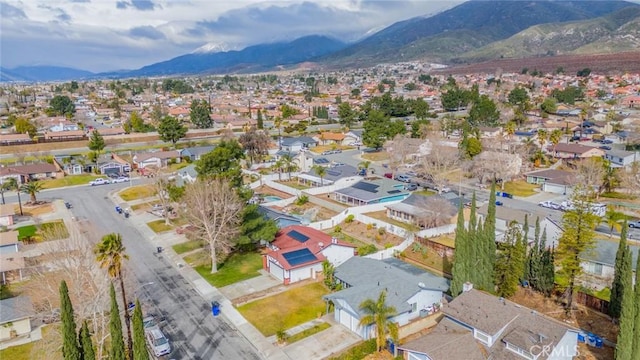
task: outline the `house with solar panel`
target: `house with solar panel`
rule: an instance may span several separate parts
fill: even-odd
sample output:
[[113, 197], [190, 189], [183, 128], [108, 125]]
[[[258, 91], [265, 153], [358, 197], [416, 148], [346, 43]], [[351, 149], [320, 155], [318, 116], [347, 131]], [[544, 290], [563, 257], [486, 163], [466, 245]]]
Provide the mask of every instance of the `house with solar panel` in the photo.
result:
[[341, 164], [337, 166], [331, 166], [326, 168], [324, 176], [320, 177], [317, 173], [316, 168], [311, 168], [309, 171], [298, 174], [298, 182], [308, 186], [314, 187], [332, 185], [337, 185], [344, 184], [345, 187], [357, 180], [361, 180], [362, 178], [358, 173], [358, 169], [353, 166], [345, 164]]
[[402, 200], [409, 196], [410, 192], [405, 189], [405, 184], [394, 180], [383, 178], [379, 178], [374, 180], [363, 180], [356, 183], [349, 187], [336, 190], [332, 195], [333, 199], [339, 202], [354, 206], [358, 206]]
[[304, 226], [295, 225], [281, 229], [276, 235], [275, 240], [268, 245], [270, 251], [263, 255], [263, 268], [286, 285], [307, 279], [315, 279], [322, 270], [322, 263], [327, 259], [333, 266], [338, 266], [351, 258], [355, 256], [355, 246], [332, 237], [318, 230]]
[[441, 310], [444, 294], [449, 288], [449, 281], [443, 277], [432, 274], [396, 258], [391, 258], [380, 260], [362, 257], [353, 257], [335, 268], [334, 277], [337, 282], [343, 286], [343, 290], [323, 296], [327, 304], [328, 311], [330, 301], [334, 306], [334, 320], [366, 340], [375, 337], [375, 325], [360, 326], [360, 319], [366, 314], [358, 307], [366, 300], [371, 299], [375, 301], [382, 291], [386, 291], [386, 305], [396, 308], [396, 315], [390, 318], [390, 321], [399, 325], [401, 335], [407, 332], [402, 328], [416, 320], [435, 314]]

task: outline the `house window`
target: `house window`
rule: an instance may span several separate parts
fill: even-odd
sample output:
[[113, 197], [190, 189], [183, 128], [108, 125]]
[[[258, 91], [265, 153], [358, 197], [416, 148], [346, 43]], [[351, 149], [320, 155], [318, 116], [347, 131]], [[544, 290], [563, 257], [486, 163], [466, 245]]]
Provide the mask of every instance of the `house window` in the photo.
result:
[[535, 360], [535, 357], [530, 353], [510, 343], [506, 342], [506, 348], [511, 351], [517, 354], [526, 359]]
[[603, 271], [603, 266], [602, 264], [594, 263], [590, 263], [588, 267], [588, 272], [595, 275], [602, 275]]
[[417, 303], [412, 303], [411, 306], [411, 312], [413, 312], [417, 311]]
[[475, 338], [486, 345], [489, 345], [489, 336], [481, 332], [476, 330], [474, 336]]

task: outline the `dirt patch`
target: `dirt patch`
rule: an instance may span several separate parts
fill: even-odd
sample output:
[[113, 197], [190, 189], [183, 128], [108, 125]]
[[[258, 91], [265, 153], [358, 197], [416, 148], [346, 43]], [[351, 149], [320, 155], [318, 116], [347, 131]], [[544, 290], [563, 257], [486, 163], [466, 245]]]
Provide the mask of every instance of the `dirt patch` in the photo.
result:
[[[618, 330], [618, 325], [614, 324], [609, 316], [587, 308], [577, 305], [577, 310], [573, 311], [569, 318], [565, 315], [563, 307], [557, 302], [555, 297], [546, 298], [541, 294], [529, 289], [519, 288], [517, 292], [510, 300], [563, 322], [571, 326], [576, 327], [595, 334], [610, 341], [615, 342], [617, 338]], [[598, 349], [583, 345], [580, 349], [580, 355], [577, 359], [613, 359], [613, 349], [608, 348]]]
[[265, 185], [263, 185], [255, 189], [255, 193], [261, 195], [266, 195], [277, 196], [281, 198], [282, 199], [286, 199], [294, 196], [292, 195], [284, 192], [270, 187]]
[[339, 225], [344, 233], [364, 242], [386, 247], [395, 246], [399, 245], [404, 239], [398, 236], [392, 234], [387, 231], [382, 231], [381, 228], [375, 227], [371, 224], [366, 224], [356, 221], [349, 223], [340, 223]]
[[310, 202], [306, 203], [302, 205], [291, 204], [285, 207], [280, 210], [286, 213], [294, 214], [302, 216], [310, 216], [310, 222], [318, 221], [327, 220], [338, 214], [337, 212], [328, 209]]
[[[54, 212], [53, 207], [51, 203], [46, 203], [35, 205], [30, 205], [26, 203], [22, 205], [24, 216], [30, 216], [35, 217]], [[19, 205], [14, 205], [14, 207], [16, 214], [20, 214], [20, 209]]]

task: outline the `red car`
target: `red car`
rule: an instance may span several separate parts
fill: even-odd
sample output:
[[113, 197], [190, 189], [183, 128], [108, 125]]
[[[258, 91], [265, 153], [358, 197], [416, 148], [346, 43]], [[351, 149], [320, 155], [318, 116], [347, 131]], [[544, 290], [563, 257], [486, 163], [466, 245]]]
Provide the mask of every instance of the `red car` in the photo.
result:
[[391, 173], [386, 173], [385, 172], [384, 177], [391, 179], [393, 178], [393, 174]]

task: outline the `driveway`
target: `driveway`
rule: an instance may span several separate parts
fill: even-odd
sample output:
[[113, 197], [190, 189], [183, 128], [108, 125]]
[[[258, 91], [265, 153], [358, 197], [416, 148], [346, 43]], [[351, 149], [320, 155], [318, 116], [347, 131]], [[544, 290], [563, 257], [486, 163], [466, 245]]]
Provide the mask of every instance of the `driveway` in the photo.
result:
[[322, 359], [330, 357], [332, 355], [337, 354], [362, 340], [361, 338], [349, 330], [344, 326], [337, 323], [333, 320], [333, 313], [324, 316], [323, 319], [333, 325], [325, 330], [306, 338], [292, 344], [284, 347], [283, 350], [290, 359]]
[[260, 275], [256, 277], [223, 287], [218, 290], [227, 298], [232, 301], [248, 295], [255, 294], [275, 287], [282, 286], [286, 291], [286, 288], [282, 282], [269, 275], [266, 271], [260, 270]]

